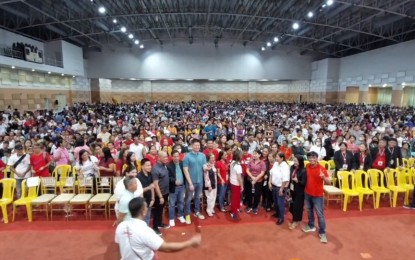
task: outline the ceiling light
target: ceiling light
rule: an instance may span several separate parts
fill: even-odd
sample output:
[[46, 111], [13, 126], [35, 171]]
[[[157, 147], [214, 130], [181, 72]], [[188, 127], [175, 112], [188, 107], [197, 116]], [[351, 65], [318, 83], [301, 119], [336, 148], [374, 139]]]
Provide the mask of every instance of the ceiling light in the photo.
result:
[[141, 48], [139, 49], [143, 49], [144, 47], [144, 45], [142, 43], [139, 47]]
[[369, 87], [372, 87], [371, 83], [370, 85], [369, 83]]
[[294, 24], [293, 22], [292, 28], [295, 30], [299, 29], [299, 25], [296, 21]]
[[327, 6], [331, 6], [334, 2], [333, 0], [327, 0], [327, 3], [326, 1]]
[[402, 86], [405, 86], [407, 84], [404, 82], [403, 81]]
[[325, 8], [326, 6], [326, 4], [324, 4], [323, 3], [322, 8]]
[[383, 84], [383, 87], [386, 87], [387, 85], [388, 84]]
[[128, 38], [133, 39], [134, 38], [133, 34], [129, 34], [128, 37]]
[[139, 44], [139, 40], [135, 40], [134, 42], [137, 46]]
[[35, 72], [35, 69], [32, 69], [32, 72]]
[[50, 70], [48, 73], [49, 74], [51, 74]]
[[98, 13], [104, 14], [106, 11], [105, 7], [101, 6], [102, 7], [99, 7], [98, 11], [100, 12]]
[[274, 37], [274, 42], [278, 42], [279, 40], [279, 38], [278, 37]]
[[15, 69], [15, 66], [11, 66], [12, 69]]
[[312, 13], [314, 12], [309, 11], [307, 15], [308, 18], [312, 18], [314, 14]]
[[71, 76], [74, 78], [75, 78], [75, 75]]
[[62, 76], [64, 76], [63, 72], [61, 75]]
[[266, 48], [265, 47], [261, 47], [261, 51], [265, 51]]
[[113, 19], [113, 23], [116, 24], [117, 23], [117, 19]]
[[270, 47], [271, 45], [271, 43], [269, 42], [267, 42], [267, 46]]
[[124, 27], [121, 27], [121, 31], [125, 33], [127, 31], [126, 27], [122, 26]]

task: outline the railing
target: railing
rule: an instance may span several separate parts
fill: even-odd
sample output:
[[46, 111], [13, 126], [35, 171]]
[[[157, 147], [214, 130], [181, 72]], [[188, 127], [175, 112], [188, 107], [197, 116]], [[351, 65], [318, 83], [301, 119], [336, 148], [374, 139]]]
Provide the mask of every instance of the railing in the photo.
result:
[[[9, 57], [22, 60], [25, 60], [24, 55], [24, 53], [20, 51], [14, 50], [10, 47], [0, 47], [0, 55], [3, 56]], [[57, 67], [63, 68], [63, 61], [61, 60], [56, 59], [48, 57], [44, 57], [44, 64], [52, 66]], [[27, 61], [30, 62], [32, 61]]]

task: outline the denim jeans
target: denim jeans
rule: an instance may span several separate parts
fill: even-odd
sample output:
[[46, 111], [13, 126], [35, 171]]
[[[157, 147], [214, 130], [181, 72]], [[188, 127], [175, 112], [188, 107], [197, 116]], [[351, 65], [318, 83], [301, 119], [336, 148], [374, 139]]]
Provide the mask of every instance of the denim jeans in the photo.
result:
[[281, 197], [279, 194], [280, 187], [275, 187], [273, 186], [272, 190], [272, 194], [274, 199], [274, 203], [276, 210], [277, 215], [278, 213], [278, 218], [282, 221], [284, 221], [285, 205], [285, 191]]
[[325, 220], [324, 213], [324, 209], [323, 205], [324, 205], [323, 197], [314, 197], [307, 194], [305, 194], [305, 203], [307, 211], [308, 217], [308, 226], [312, 228], [315, 227], [314, 222], [314, 211], [315, 209], [318, 218], [319, 228], [319, 234], [325, 234], [326, 225]]
[[186, 188], [186, 198], [185, 213], [186, 215], [190, 215], [191, 211], [191, 201], [194, 194], [194, 212], [197, 213], [199, 212], [200, 214], [200, 199], [202, 195], [203, 183], [193, 183], [194, 189], [194, 190], [195, 191], [191, 192], [188, 185]]
[[175, 189], [175, 193], [170, 193], [169, 196], [169, 218], [170, 220], [174, 220], [175, 218], [175, 207], [177, 202], [178, 213], [178, 217], [182, 217], [183, 216], [184, 202], [184, 185], [180, 185], [182, 186], [176, 186]]
[[144, 219], [144, 221], [147, 223], [148, 227], [150, 222], [151, 216], [151, 214], [152, 208], [149, 207], [147, 211], [147, 213]]
[[228, 185], [226, 184], [219, 184], [218, 187], [219, 197], [218, 195], [219, 208], [222, 209], [225, 207], [224, 202], [225, 197]]

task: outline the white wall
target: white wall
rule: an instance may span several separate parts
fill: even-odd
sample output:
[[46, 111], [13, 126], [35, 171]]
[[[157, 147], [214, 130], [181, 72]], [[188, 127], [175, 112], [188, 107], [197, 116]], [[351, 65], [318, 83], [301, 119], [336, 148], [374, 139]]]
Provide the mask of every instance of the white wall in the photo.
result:
[[62, 45], [63, 63], [64, 68], [67, 73], [75, 75], [85, 75], [84, 64], [83, 56], [83, 52], [82, 48], [79, 47], [64, 41], [62, 41]]
[[192, 44], [184, 44], [157, 46], [141, 49], [136, 47], [130, 48], [120, 48], [113, 50], [105, 49], [101, 52], [93, 52], [87, 53], [88, 65], [88, 77], [93, 78], [124, 78], [153, 79], [230, 79], [249, 80], [272, 79], [307, 80], [311, 79], [310, 57], [300, 56], [279, 51], [270, 51], [262, 52], [257, 49], [239, 46], [220, 45], [218, 49], [211, 45]]

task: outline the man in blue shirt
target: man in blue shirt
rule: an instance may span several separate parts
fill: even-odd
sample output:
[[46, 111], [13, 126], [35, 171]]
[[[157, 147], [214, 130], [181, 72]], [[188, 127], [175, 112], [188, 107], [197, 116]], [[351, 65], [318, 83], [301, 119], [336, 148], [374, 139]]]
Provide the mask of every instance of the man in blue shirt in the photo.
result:
[[211, 120], [208, 120], [206, 125], [204, 129], [204, 131], [207, 136], [208, 140], [214, 140], [215, 138], [216, 133], [217, 129], [216, 125], [212, 125], [211, 122]]
[[201, 144], [198, 139], [193, 139], [191, 143], [192, 147], [192, 151], [187, 154], [184, 159], [183, 164], [183, 169], [187, 184], [186, 204], [185, 208], [186, 218], [186, 223], [191, 225], [190, 214], [190, 209], [191, 201], [194, 194], [194, 205], [195, 217], [202, 219], [206, 219], [200, 212], [200, 198], [202, 194], [203, 188], [203, 167], [206, 163], [206, 158], [204, 154], [200, 152], [200, 148]]

